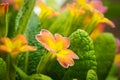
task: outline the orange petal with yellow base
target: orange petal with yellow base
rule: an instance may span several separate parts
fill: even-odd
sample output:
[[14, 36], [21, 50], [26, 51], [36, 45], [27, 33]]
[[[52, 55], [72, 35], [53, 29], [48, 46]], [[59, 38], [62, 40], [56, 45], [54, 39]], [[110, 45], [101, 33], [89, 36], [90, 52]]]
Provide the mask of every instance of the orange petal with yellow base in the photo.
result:
[[74, 64], [73, 58], [74, 59], [79, 59], [79, 58], [72, 50], [66, 49], [67, 50], [63, 50], [58, 53], [57, 54], [57, 59], [61, 66], [65, 67], [63, 68], [68, 68], [69, 66], [73, 66]]
[[36, 36], [37, 41], [41, 43], [47, 50], [51, 52], [56, 52], [54, 51], [55, 49], [55, 39], [53, 35], [48, 31], [44, 29], [42, 29], [39, 35], [38, 33]]

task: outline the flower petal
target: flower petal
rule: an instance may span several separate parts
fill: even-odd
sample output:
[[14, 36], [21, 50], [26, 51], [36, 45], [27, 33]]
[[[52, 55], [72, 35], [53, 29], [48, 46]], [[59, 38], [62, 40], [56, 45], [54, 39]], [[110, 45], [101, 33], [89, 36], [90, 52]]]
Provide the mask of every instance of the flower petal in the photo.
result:
[[65, 68], [69, 68], [67, 67], [72, 66], [74, 65], [74, 63], [73, 59], [79, 59], [79, 58], [72, 50], [66, 49], [67, 50], [63, 50], [58, 53], [57, 54], [57, 59], [60, 64], [61, 65]]
[[64, 56], [65, 55], [57, 55], [57, 59], [60, 65], [64, 67], [64, 68], [68, 68], [69, 66], [73, 66], [74, 64], [74, 60], [73, 62], [72, 58]]
[[20, 50], [22, 52], [31, 51], [35, 51], [36, 49], [36, 47], [32, 46], [25, 45], [21, 47]]
[[101, 23], [106, 23], [113, 28], [115, 28], [115, 26], [113, 22], [106, 18], [102, 18], [104, 19], [100, 20]]
[[3, 52], [12, 52], [10, 51], [12, 50], [7, 47], [3, 45], [0, 46], [0, 51]]
[[13, 48], [12, 43], [12, 42], [9, 38], [3, 37], [5, 38], [1, 38], [1, 43], [5, 46], [7, 47], [5, 48], [12, 49]]
[[70, 42], [69, 38], [65, 37], [63, 37], [59, 34], [55, 34], [56, 44], [57, 47], [58, 45], [58, 50], [57, 48], [58, 51], [63, 49], [67, 49], [69, 47], [70, 43]]
[[103, 6], [102, 2], [100, 1], [102, 0], [93, 0], [88, 3], [92, 6], [92, 7], [96, 9], [102, 13], [105, 13], [107, 9], [107, 7]]
[[21, 42], [22, 46], [23, 45], [28, 43], [26, 37], [23, 35], [17, 35], [16, 37], [11, 40], [14, 42], [22, 41]]
[[55, 45], [55, 39], [53, 35], [48, 31], [44, 29], [42, 29], [39, 35], [38, 33], [36, 36], [37, 41], [41, 43], [47, 50], [51, 52], [56, 52], [54, 51], [56, 46]]

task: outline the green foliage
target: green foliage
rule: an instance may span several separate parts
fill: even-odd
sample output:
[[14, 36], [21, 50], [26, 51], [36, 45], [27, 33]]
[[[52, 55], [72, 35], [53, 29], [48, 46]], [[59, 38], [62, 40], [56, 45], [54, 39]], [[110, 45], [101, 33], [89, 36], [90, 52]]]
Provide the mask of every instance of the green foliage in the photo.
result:
[[[25, 63], [26, 57], [26, 55], [25, 54], [21, 54], [20, 61], [19, 59], [19, 64], [20, 68], [21, 68], [25, 71], [30, 75], [34, 73], [36, 73], [36, 68], [41, 58], [41, 57], [43, 54], [44, 49], [43, 48], [39, 42], [35, 39], [35, 35], [39, 33], [41, 29], [40, 23], [38, 17], [34, 14], [33, 14], [30, 20], [30, 22], [27, 29], [25, 33], [27, 37], [29, 45], [36, 46], [37, 48], [37, 50], [33, 52], [29, 52], [28, 56], [27, 54], [28, 58], [28, 63]], [[25, 67], [27, 67], [27, 70], [25, 70]]]
[[12, 7], [12, 10], [10, 5], [8, 15], [8, 32], [7, 36], [9, 37], [13, 37], [15, 33], [16, 28], [15, 27], [15, 19], [17, 15], [17, 11], [14, 11]]
[[107, 76], [106, 80], [119, 80], [118, 77], [118, 73], [119, 75], [118, 70], [119, 72], [118, 66], [115, 65], [117, 64], [113, 64], [108, 76]]
[[53, 80], [51, 78], [45, 75], [41, 74], [33, 74], [30, 78], [30, 80]]
[[7, 75], [7, 72], [6, 63], [1, 57], [0, 60], [0, 80], [7, 80], [7, 76], [6, 78]]
[[3, 13], [0, 14], [0, 38], [6, 36], [8, 32], [7, 19], [7, 14], [4, 9]]
[[16, 20], [15, 26], [17, 30], [16, 29], [16, 34], [23, 34], [25, 31], [28, 24], [29, 20], [31, 16], [31, 14], [33, 10], [35, 3], [36, 0], [27, 0], [26, 2], [25, 0], [24, 6], [19, 10]]
[[89, 70], [87, 74], [86, 80], [98, 80], [96, 72], [93, 70]]
[[98, 62], [97, 68], [97, 72], [99, 80], [105, 80], [105, 78], [106, 78], [113, 63], [114, 57], [116, 50], [116, 44], [115, 39], [113, 35], [109, 33], [104, 33], [102, 34], [94, 40], [95, 52], [97, 59], [97, 64]]

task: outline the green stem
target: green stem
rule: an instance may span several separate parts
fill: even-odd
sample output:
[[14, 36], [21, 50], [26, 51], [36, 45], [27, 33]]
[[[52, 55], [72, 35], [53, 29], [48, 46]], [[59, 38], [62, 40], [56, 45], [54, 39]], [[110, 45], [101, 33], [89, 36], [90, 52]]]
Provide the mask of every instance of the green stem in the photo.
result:
[[18, 71], [18, 73], [22, 79], [23, 80], [29, 80], [30, 77], [24, 72], [14, 64], [15, 65], [13, 65], [16, 71], [17, 73]]
[[52, 54], [54, 53], [48, 53], [50, 52], [46, 53], [45, 53], [41, 59], [37, 67], [37, 73], [41, 73], [45, 74], [46, 72], [46, 70], [50, 64], [51, 61], [52, 63], [53, 59], [54, 61], [55, 55]]
[[8, 68], [8, 80], [15, 80], [16, 72], [13, 66], [13, 64], [17, 63], [16, 62], [15, 59], [11, 58], [10, 54], [9, 56], [8, 54], [8, 62], [7, 60]]
[[24, 71], [27, 73], [28, 63], [29, 56], [29, 52], [26, 52], [25, 57], [25, 65], [24, 63], [25, 67]]

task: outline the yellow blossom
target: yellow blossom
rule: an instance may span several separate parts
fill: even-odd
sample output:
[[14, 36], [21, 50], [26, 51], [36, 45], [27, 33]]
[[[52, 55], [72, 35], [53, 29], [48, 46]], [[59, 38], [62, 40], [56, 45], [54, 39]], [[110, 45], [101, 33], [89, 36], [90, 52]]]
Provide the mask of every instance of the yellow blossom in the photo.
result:
[[78, 57], [72, 50], [68, 49], [66, 48], [68, 48], [70, 44], [70, 40], [66, 37], [63, 37], [59, 34], [55, 34], [54, 36], [48, 31], [44, 29], [42, 29], [39, 35], [38, 33], [36, 36], [37, 41], [41, 43], [49, 52], [53, 53], [53, 55], [55, 55], [57, 59], [61, 66], [65, 67], [63, 68], [68, 68], [69, 66], [73, 66], [74, 64], [73, 58], [74, 59], [80, 59]]
[[24, 35], [17, 35], [15, 38], [11, 39], [10, 39], [6, 37], [1, 38], [1, 42], [0, 49], [1, 52], [7, 52], [12, 56], [10, 57], [15, 57], [21, 52], [32, 51], [36, 50], [36, 48], [32, 46], [29, 46], [27, 41]]
[[50, 7], [47, 7], [44, 3], [40, 2], [37, 2], [36, 5], [37, 6], [41, 9], [39, 16], [41, 17], [45, 17], [50, 18], [54, 16], [58, 16], [59, 14], [59, 13], [55, 11], [55, 10]]
[[73, 3], [71, 4], [67, 4], [67, 9], [71, 12], [69, 13], [73, 16], [79, 16], [84, 14], [85, 12], [82, 8], [78, 9], [78, 7], [77, 3]]

